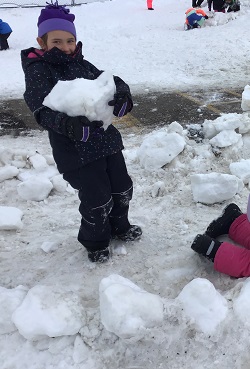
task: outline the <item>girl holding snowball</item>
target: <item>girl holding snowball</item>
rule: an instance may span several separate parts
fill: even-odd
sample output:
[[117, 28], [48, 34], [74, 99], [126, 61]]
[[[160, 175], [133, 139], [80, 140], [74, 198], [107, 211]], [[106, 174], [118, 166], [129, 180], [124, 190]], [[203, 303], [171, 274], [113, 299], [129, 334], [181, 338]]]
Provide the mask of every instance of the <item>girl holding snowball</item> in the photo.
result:
[[[103, 127], [103, 122], [99, 120], [90, 121], [86, 116], [79, 116], [71, 117], [64, 113], [52, 110], [43, 104], [44, 99], [51, 91], [58, 81], [68, 81], [80, 78], [91, 80], [97, 79], [102, 72], [83, 58], [82, 51], [82, 42], [76, 43], [76, 31], [74, 23], [75, 16], [64, 6], [60, 6], [55, 2], [42, 9], [38, 21], [38, 36], [37, 41], [42, 49], [37, 49], [32, 47], [21, 52], [22, 64], [25, 76], [26, 89], [24, 94], [24, 98], [28, 106], [33, 113], [37, 123], [47, 130], [54, 158], [59, 171], [72, 187], [79, 190], [81, 224], [78, 235], [78, 240], [87, 250], [89, 260], [93, 262], [104, 262], [110, 258], [110, 240], [115, 237], [125, 241], [132, 241], [139, 238], [142, 233], [140, 226], [131, 225], [128, 218], [129, 203], [132, 197], [133, 187], [132, 180], [128, 174], [122, 151], [123, 145], [120, 133], [111, 123], [105, 131]], [[113, 107], [113, 115], [122, 117], [132, 110], [133, 104], [129, 87], [121, 78], [114, 76], [116, 91], [113, 98], [108, 104]]]

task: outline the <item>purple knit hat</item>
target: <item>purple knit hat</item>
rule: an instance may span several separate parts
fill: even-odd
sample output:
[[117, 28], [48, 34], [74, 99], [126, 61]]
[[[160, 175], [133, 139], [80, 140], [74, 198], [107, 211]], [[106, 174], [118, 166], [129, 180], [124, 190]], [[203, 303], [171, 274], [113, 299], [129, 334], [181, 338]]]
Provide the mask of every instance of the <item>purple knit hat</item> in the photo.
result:
[[75, 14], [69, 14], [70, 10], [63, 6], [59, 6], [57, 1], [53, 4], [52, 2], [43, 9], [42, 8], [41, 13], [38, 19], [38, 24], [37, 22], [38, 30], [38, 37], [41, 37], [48, 32], [56, 30], [66, 31], [72, 34], [76, 37], [76, 30], [74, 24]]

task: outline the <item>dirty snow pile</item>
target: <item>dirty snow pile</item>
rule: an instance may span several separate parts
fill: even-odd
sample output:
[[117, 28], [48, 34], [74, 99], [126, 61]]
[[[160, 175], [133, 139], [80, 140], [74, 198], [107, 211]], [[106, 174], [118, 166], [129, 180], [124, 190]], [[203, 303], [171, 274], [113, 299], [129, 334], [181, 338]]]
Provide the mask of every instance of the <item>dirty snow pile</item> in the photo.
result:
[[[213, 271], [212, 265], [192, 254], [190, 247], [193, 236], [214, 217], [215, 212], [206, 205], [218, 204], [218, 213], [222, 208], [220, 202], [237, 200], [245, 210], [249, 189], [250, 121], [248, 110], [241, 114], [225, 114], [213, 121], [207, 120], [201, 125], [191, 125], [184, 129], [177, 121], [166, 127], [141, 135], [124, 132], [125, 148], [124, 153], [135, 187], [135, 194], [131, 206], [132, 221], [142, 226], [144, 232], [141, 240], [130, 245], [117, 241], [111, 243], [113, 257], [107, 264], [99, 265], [89, 262], [85, 252], [76, 241], [79, 222], [77, 193], [59, 174], [49, 150], [46, 133], [33, 132], [30, 136], [15, 138], [1, 137], [0, 166], [1, 201], [0, 214], [1, 245], [4, 259], [1, 277], [3, 285], [0, 289], [0, 341], [3, 359], [3, 369], [27, 367], [37, 369], [42, 366], [80, 369], [118, 368], [116, 359], [122, 368], [142, 367], [149, 368], [147, 358], [156, 362], [156, 367], [170, 363], [170, 368], [179, 368], [186, 359], [192, 368], [197, 360], [201, 368], [211, 368], [211, 360], [221, 365], [222, 356], [218, 355], [217, 362], [207, 356], [198, 358], [194, 353], [207, 349], [206, 345], [221, 347], [222, 353], [230, 347], [232, 355], [237, 351], [237, 343], [232, 351], [230, 339], [225, 339], [226, 332], [237, 338], [244, 328], [244, 336], [250, 338], [250, 321], [248, 317], [249, 295], [249, 280], [238, 283], [225, 276], [220, 276]], [[243, 363], [244, 358], [236, 358], [234, 362], [236, 368]], [[14, 139], [16, 148], [9, 145]], [[247, 347], [247, 339], [242, 347]], [[18, 346], [20, 354], [15, 353]], [[25, 145], [18, 145], [19, 140]]]

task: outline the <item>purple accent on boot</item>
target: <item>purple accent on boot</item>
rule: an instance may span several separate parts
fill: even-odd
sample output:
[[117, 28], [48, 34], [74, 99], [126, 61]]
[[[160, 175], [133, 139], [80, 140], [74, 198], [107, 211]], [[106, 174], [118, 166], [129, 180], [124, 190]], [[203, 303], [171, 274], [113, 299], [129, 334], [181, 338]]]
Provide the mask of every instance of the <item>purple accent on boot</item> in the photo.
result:
[[118, 115], [118, 117], [120, 117], [124, 116], [127, 108], [127, 102], [125, 102], [122, 106], [122, 107], [119, 112]]
[[90, 129], [87, 125], [86, 127], [83, 127], [83, 136], [81, 141], [85, 142], [87, 141], [89, 137], [89, 133]]

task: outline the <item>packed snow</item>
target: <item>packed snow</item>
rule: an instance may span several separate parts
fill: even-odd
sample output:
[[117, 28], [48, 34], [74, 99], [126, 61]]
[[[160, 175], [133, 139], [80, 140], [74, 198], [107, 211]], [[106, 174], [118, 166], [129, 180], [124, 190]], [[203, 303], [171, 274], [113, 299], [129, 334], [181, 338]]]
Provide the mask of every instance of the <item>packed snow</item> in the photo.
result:
[[[79, 203], [77, 192], [59, 174], [53, 159], [46, 132], [34, 131], [18, 137], [0, 136], [0, 246], [1, 250], [0, 287], [0, 349], [1, 369], [136, 369], [140, 368], [203, 369], [248, 369], [250, 329], [249, 308], [250, 278], [234, 279], [214, 271], [212, 263], [194, 253], [190, 247], [196, 233], [203, 233], [210, 221], [219, 216], [226, 205], [233, 201], [250, 214], [249, 194], [250, 190], [250, 142], [249, 33], [250, 3], [245, 0], [239, 13], [213, 15], [202, 29], [183, 31], [184, 14], [190, 3], [186, 0], [182, 2], [154, 0], [154, 12], [147, 12], [145, 0], [112, 0], [79, 6], [71, 9], [75, 13], [78, 37], [83, 41], [85, 57], [99, 68], [114, 73], [128, 82], [133, 93], [148, 90], [197, 89], [215, 87], [242, 87], [242, 114], [224, 114], [214, 121], [206, 120], [201, 126], [192, 122], [185, 128], [176, 121], [159, 129], [144, 130], [134, 127], [121, 129], [125, 147], [124, 154], [129, 172], [134, 182], [134, 193], [130, 209], [130, 223], [140, 225], [144, 231], [141, 240], [130, 243], [112, 240], [112, 260], [102, 265], [88, 262], [86, 250], [76, 241], [80, 219], [78, 211]], [[5, 71], [1, 78], [1, 96], [5, 99], [22, 96], [24, 89], [24, 78], [20, 64], [20, 50], [35, 45], [37, 19], [40, 9], [1, 9], [1, 18], [10, 23], [14, 31], [9, 40], [11, 50], [1, 52], [0, 67]], [[77, 92], [74, 101], [61, 104], [73, 110], [83, 106], [82, 96]], [[100, 91], [98, 106], [107, 105], [107, 94]], [[97, 102], [90, 98], [87, 109], [94, 113]], [[53, 99], [60, 102], [60, 91], [55, 90]], [[97, 87], [92, 83], [89, 93], [96, 92]], [[198, 132], [197, 136], [190, 136], [189, 128]], [[106, 114], [105, 108], [100, 108], [98, 114]], [[29, 33], [24, 26], [29, 23]]]

